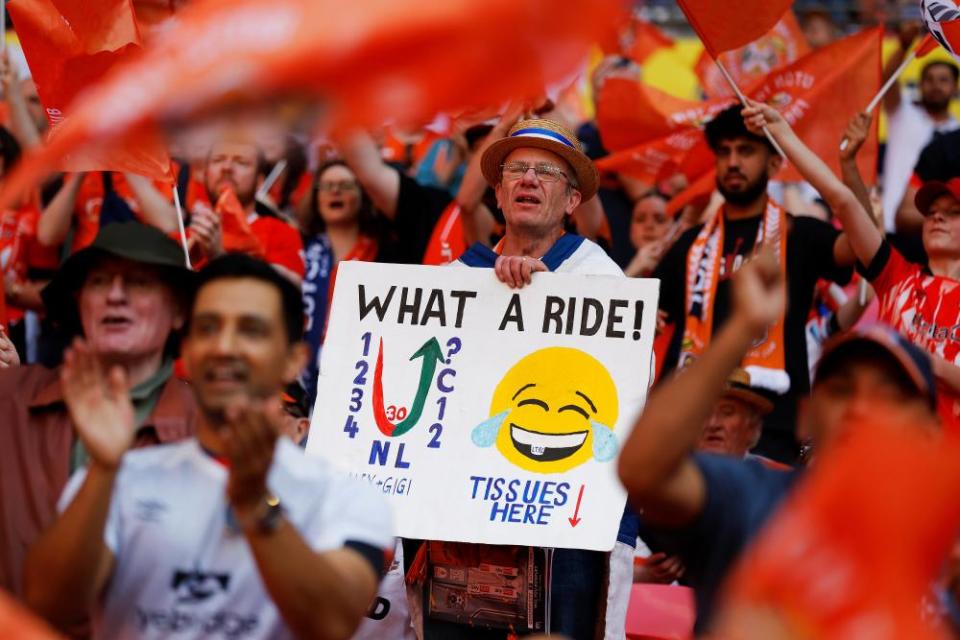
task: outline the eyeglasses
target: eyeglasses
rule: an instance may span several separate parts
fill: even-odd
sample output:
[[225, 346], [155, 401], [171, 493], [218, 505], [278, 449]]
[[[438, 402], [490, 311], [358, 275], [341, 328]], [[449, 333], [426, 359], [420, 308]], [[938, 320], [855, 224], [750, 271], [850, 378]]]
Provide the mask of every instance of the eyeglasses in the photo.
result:
[[318, 185], [319, 191], [327, 192], [340, 191], [352, 191], [358, 189], [358, 183], [354, 180], [342, 180], [338, 181], [321, 181]]
[[516, 161], [502, 164], [501, 169], [503, 178], [509, 181], [520, 180], [531, 169], [533, 169], [538, 179], [543, 182], [548, 183], [558, 182], [561, 178], [570, 180], [563, 170], [556, 166], [546, 163], [528, 164], [528, 163]]

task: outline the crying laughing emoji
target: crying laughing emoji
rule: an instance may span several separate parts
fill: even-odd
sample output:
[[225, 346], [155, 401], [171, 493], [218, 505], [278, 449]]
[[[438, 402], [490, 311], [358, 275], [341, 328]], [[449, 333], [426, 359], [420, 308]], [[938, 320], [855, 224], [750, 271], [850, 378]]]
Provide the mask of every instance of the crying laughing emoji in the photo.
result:
[[540, 473], [566, 472], [593, 458], [600, 462], [607, 462], [617, 457], [618, 445], [613, 430], [618, 414], [617, 390], [609, 373], [599, 361], [580, 350], [562, 347], [550, 347], [533, 352], [519, 360], [506, 374], [495, 389], [490, 408], [490, 418], [475, 427], [471, 434], [473, 443], [482, 448], [495, 444], [502, 455], [514, 465], [528, 471]]

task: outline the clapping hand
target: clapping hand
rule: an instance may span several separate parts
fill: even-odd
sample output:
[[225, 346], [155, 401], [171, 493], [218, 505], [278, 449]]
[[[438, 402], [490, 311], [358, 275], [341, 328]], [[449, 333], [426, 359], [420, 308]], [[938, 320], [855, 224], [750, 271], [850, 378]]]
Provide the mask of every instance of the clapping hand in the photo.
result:
[[283, 409], [279, 399], [275, 398], [266, 401], [246, 400], [237, 402], [226, 409], [226, 422], [221, 428], [220, 433], [223, 444], [223, 453], [228, 460], [230, 472], [227, 489], [228, 499], [240, 519], [256, 509], [268, 495], [266, 480], [272, 464], [276, 444], [282, 429]]
[[66, 350], [60, 376], [64, 398], [75, 428], [93, 463], [111, 471], [119, 466], [123, 455], [132, 446], [135, 430], [134, 409], [130, 399], [125, 371], [119, 365], [106, 370], [83, 339], [77, 338], [71, 347]]

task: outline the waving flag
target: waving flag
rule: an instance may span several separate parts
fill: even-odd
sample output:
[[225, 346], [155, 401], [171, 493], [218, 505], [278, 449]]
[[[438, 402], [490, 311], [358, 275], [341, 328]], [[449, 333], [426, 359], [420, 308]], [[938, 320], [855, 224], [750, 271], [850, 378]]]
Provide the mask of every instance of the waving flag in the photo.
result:
[[[730, 74], [735, 83], [746, 92], [757, 81], [776, 68], [793, 62], [810, 51], [809, 46], [792, 11], [787, 11], [771, 30], [758, 39], [740, 48], [720, 54], [718, 60]], [[698, 60], [695, 70], [705, 94], [710, 97], [719, 97], [732, 96], [733, 92], [708, 52], [704, 51]]]
[[285, 97], [322, 103], [333, 125], [381, 123], [388, 116], [399, 122], [423, 122], [440, 112], [537, 95], [581, 66], [592, 41], [621, 18], [620, 0], [567, 0], [561, 10], [550, 0], [449, 0], [426, 3], [409, 0], [358, 0], [345, 4], [337, 0], [209, 0], [185, 6], [169, 27], [160, 31], [145, 54], [111, 73], [101, 84], [85, 93], [47, 147], [24, 159], [5, 191], [21, 189], [42, 175], [51, 162], [65, 155], [135, 139], [153, 124], [183, 122], [228, 106], [273, 105]]
[[[97, 83], [115, 67], [133, 59], [141, 50], [140, 35], [130, 0], [85, 0], [78, 2], [63, 0], [11, 0], [7, 5], [49, 122], [52, 136], [73, 116], [73, 100], [85, 89]], [[82, 153], [71, 154], [58, 159], [56, 166], [65, 171], [111, 170], [132, 172], [156, 179], [172, 179], [168, 158], [161, 144], [155, 139], [146, 138], [137, 144], [108, 150], [91, 148]]]
[[644, 83], [624, 78], [610, 78], [604, 83], [597, 105], [597, 122], [604, 146], [611, 151], [618, 151], [656, 140], [685, 129], [699, 127], [733, 102], [729, 98], [705, 101], [694, 101], [678, 98]]
[[[650, 183], [668, 167], [685, 174], [690, 182], [698, 184], [698, 189], [688, 192], [691, 197], [702, 196], [710, 184], [703, 176], [712, 168], [712, 156], [703, 137], [702, 126], [717, 113], [734, 103], [732, 98], [721, 98], [700, 102], [680, 100], [637, 82], [622, 79], [611, 79], [605, 84], [598, 107], [598, 123], [604, 145], [615, 152], [598, 161], [596, 166], [602, 171], [622, 173]], [[839, 168], [836, 149], [851, 114], [857, 113], [878, 89], [881, 81], [880, 58], [882, 31], [878, 28], [863, 31], [818, 50], [770, 73], [753, 87], [751, 97], [774, 106], [784, 115], [807, 145], [838, 172]], [[858, 157], [859, 167], [869, 183], [876, 177], [877, 132], [875, 128]], [[776, 178], [788, 181], [803, 180], [795, 170], [788, 165]]]
[[[750, 92], [752, 98], [776, 107], [791, 124], [801, 139], [836, 172], [840, 171], [837, 149], [849, 119], [864, 108], [879, 89], [881, 82], [881, 52], [883, 32], [881, 27], [864, 30], [816, 50], [791, 64], [772, 72]], [[871, 134], [858, 157], [858, 165], [867, 183], [875, 182], [877, 161], [876, 120]], [[801, 181], [803, 177], [793, 168], [789, 166], [776, 177], [785, 181]]]
[[[954, 0], [921, 0], [921, 16], [930, 33], [942, 47], [960, 62], [960, 12], [960, 8]], [[921, 55], [918, 49], [917, 57]]]
[[735, 3], [716, 0], [677, 0], [692, 28], [696, 31], [708, 52], [715, 58], [721, 53], [739, 48], [763, 36], [779, 21], [792, 4], [792, 0], [741, 0]]
[[664, 34], [660, 29], [646, 21], [635, 19], [633, 23], [632, 40], [625, 54], [640, 65], [651, 55], [661, 49], [674, 46], [673, 40]]

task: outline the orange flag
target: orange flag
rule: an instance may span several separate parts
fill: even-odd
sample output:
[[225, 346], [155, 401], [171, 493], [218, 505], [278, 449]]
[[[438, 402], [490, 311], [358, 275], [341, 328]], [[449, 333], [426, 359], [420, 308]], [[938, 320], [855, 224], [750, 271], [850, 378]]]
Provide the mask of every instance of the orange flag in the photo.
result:
[[[718, 60], [730, 74], [736, 84], [747, 93], [752, 85], [774, 69], [792, 62], [810, 52], [809, 46], [792, 11], [787, 11], [771, 30], [758, 39], [738, 49], [720, 54]], [[709, 97], [725, 97], [734, 95], [731, 88], [722, 75], [717, 65], [708, 52], [704, 51], [701, 55], [695, 68], [705, 94]]]
[[629, 79], [612, 77], [604, 83], [597, 105], [597, 123], [604, 146], [611, 151], [620, 151], [659, 139], [679, 131], [698, 127], [731, 104], [732, 100], [724, 98], [706, 101], [694, 101], [678, 98], [646, 84]]
[[[838, 145], [850, 118], [864, 108], [878, 91], [881, 83], [881, 51], [883, 31], [880, 27], [864, 30], [815, 51], [789, 65], [773, 71], [749, 93], [752, 98], [776, 107], [791, 124], [800, 138], [835, 171], [839, 173]], [[877, 141], [875, 120], [871, 135], [858, 156], [858, 165], [867, 184], [874, 182], [876, 175]], [[802, 177], [794, 168], [787, 166], [775, 179], [787, 181], [801, 181]]]
[[215, 212], [220, 216], [222, 231], [222, 240], [224, 251], [243, 253], [262, 258], [264, 254], [264, 248], [260, 240], [253, 232], [246, 220], [247, 215], [232, 189], [227, 187], [221, 193], [215, 206]]
[[938, 43], [931, 33], [927, 33], [918, 45], [916, 49], [916, 57], [921, 58], [929, 54], [938, 47]]
[[719, 618], [718, 638], [772, 637], [757, 629], [763, 622], [786, 626], [792, 637], [835, 639], [857, 638], [925, 640], [944, 637], [921, 618], [921, 600], [930, 588], [960, 530], [960, 445], [955, 438], [938, 439], [910, 424], [891, 424], [887, 416], [875, 415], [849, 426], [849, 431], [815, 464], [747, 552], [728, 585], [725, 607]]
[[792, 0], [741, 0], [736, 3], [713, 0], [677, 0], [692, 28], [696, 31], [708, 52], [714, 57], [723, 52], [737, 49], [763, 36], [779, 21], [792, 4]]
[[654, 25], [642, 20], [637, 19], [633, 21], [632, 42], [626, 52], [627, 56], [639, 64], [643, 63], [648, 57], [659, 49], [672, 47], [674, 42]]
[[187, 121], [225, 106], [275, 104], [280, 98], [294, 96], [323, 101], [331, 126], [380, 124], [388, 117], [402, 123], [429, 121], [436, 113], [538, 95], [580, 67], [593, 40], [623, 17], [620, 0], [567, 0], [561, 10], [552, 0], [453, 0], [425, 3], [395, 0], [358, 0], [345, 4], [337, 0], [208, 0], [184, 6], [170, 28], [160, 31], [144, 55], [110, 74], [100, 85], [85, 94], [47, 147], [24, 159], [4, 190], [20, 190], [40, 177], [53, 160], [68, 154], [136, 139], [150, 124]]
[[[78, 2], [63, 0], [11, 0], [7, 5], [51, 127], [51, 136], [56, 136], [74, 114], [74, 98], [83, 90], [95, 84], [113, 68], [134, 58], [141, 50], [140, 36], [130, 0], [85, 0]], [[153, 137], [120, 149], [88, 149], [83, 152], [60, 157], [57, 163], [61, 170], [75, 172], [101, 170], [130, 172], [161, 180], [172, 180], [169, 159], [162, 145]]]

